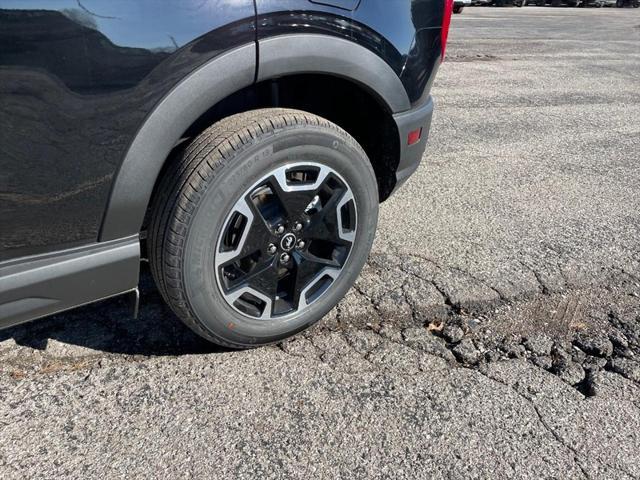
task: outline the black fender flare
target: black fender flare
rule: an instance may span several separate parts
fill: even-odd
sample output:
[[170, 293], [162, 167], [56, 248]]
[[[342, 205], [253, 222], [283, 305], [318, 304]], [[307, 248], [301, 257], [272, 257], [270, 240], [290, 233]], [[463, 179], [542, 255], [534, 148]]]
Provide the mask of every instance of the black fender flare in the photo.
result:
[[380, 99], [393, 114], [412, 108], [406, 91], [399, 77], [385, 61], [370, 50], [356, 43], [338, 37], [318, 34], [290, 34], [259, 40], [259, 64], [257, 80], [261, 81], [281, 76], [302, 73], [322, 73], [341, 77], [360, 84]]
[[[408, 110], [411, 106], [407, 93], [398, 76], [386, 62], [371, 51], [355, 43], [334, 36], [314, 34], [291, 34], [259, 40], [259, 56], [254, 43], [246, 45], [214, 58], [188, 75], [162, 99], [142, 125], [131, 144], [119, 169], [114, 178], [99, 236], [101, 242], [139, 234], [153, 191], [154, 185], [167, 157], [185, 131], [207, 110], [228, 96], [254, 83], [283, 76], [304, 73], [319, 73], [339, 76], [359, 84], [374, 94], [393, 113]], [[256, 76], [256, 60], [258, 56], [259, 64]]]
[[190, 126], [211, 107], [233, 93], [252, 84], [255, 79], [256, 57], [256, 43], [250, 43], [214, 58], [192, 72], [173, 88], [156, 106], [143, 123], [132, 142], [113, 181], [99, 236], [100, 241], [112, 240], [139, 233], [150, 201], [157, 178], [170, 152]]

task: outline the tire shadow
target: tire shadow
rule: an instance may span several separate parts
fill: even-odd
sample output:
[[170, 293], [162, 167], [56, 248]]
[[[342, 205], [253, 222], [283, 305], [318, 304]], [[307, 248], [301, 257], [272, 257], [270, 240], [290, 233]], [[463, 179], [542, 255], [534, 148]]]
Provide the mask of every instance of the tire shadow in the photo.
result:
[[184, 325], [164, 302], [153, 281], [147, 263], [141, 265], [139, 314], [137, 319], [133, 319], [133, 307], [129, 296], [125, 295], [102, 301], [23, 324], [0, 331], [0, 342], [12, 339], [19, 345], [46, 352], [49, 341], [56, 340], [65, 344], [88, 348], [100, 352], [119, 354], [154, 356], [216, 353], [228, 351], [201, 338]]

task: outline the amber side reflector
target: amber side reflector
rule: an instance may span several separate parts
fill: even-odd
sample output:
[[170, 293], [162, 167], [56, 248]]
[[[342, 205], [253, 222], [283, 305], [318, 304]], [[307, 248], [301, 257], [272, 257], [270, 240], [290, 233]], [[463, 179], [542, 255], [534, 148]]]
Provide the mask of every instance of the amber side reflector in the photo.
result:
[[407, 145], [412, 145], [417, 143], [420, 141], [422, 132], [422, 127], [421, 128], [411, 131], [408, 135]]

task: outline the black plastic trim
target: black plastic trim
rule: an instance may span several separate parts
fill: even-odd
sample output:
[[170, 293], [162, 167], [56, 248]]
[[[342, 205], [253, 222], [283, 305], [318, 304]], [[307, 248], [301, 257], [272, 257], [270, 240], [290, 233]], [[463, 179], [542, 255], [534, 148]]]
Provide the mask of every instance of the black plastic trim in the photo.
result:
[[258, 69], [258, 82], [281, 76], [304, 73], [320, 73], [331, 74], [354, 81], [364, 86], [384, 101], [391, 112], [402, 112], [410, 109], [411, 105], [406, 91], [400, 79], [386, 62], [370, 50], [353, 42], [333, 36], [314, 34], [290, 34], [259, 40], [260, 59]]
[[[426, 145], [429, 135], [434, 106], [433, 97], [428, 96], [425, 102], [416, 106], [409, 111], [394, 115], [393, 118], [396, 123], [400, 139], [401, 150], [399, 163], [396, 172], [396, 183], [394, 192], [401, 186], [418, 167], [426, 148]], [[408, 137], [409, 133], [422, 127], [421, 137], [419, 142], [413, 145], [408, 145]]]
[[180, 82], [156, 107], [140, 129], [132, 143], [115, 178], [99, 236], [100, 241], [112, 240], [135, 234], [140, 231], [156, 180], [168, 155], [184, 133], [198, 118], [214, 105], [231, 94], [252, 84], [255, 78], [256, 60], [256, 44], [251, 43], [217, 57], [196, 70]]
[[4, 328], [133, 290], [137, 288], [139, 276], [140, 244], [138, 235], [102, 243], [0, 263], [0, 328]]

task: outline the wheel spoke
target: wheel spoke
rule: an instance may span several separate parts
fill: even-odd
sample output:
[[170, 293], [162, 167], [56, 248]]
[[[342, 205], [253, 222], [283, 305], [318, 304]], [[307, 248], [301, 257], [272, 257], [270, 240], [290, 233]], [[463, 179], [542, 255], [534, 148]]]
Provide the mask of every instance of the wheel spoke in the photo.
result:
[[253, 251], [263, 248], [273, 239], [273, 231], [270, 220], [265, 218], [257, 207], [250, 201], [248, 202], [250, 207], [255, 216], [251, 225], [251, 230], [248, 241], [253, 249]]
[[270, 184], [280, 199], [289, 216], [293, 217], [302, 215], [305, 210], [310, 204], [318, 193], [325, 185], [329, 178], [332, 178], [330, 170], [322, 165], [317, 172], [317, 175], [314, 182], [300, 185], [292, 184], [287, 183], [287, 169], [280, 169], [274, 173], [270, 180]]
[[320, 211], [313, 216], [313, 222], [331, 222], [332, 224], [337, 221], [337, 205], [344, 193], [343, 189], [333, 192], [329, 200], [325, 203]]
[[274, 193], [278, 196], [289, 217], [298, 218], [302, 216], [306, 208], [312, 201], [316, 193], [317, 189], [301, 190], [296, 190], [290, 191], [284, 190], [280, 182], [274, 177], [272, 180], [272, 188], [274, 189]]
[[[297, 256], [293, 300], [293, 305], [297, 308], [306, 305], [306, 301], [304, 297], [305, 292], [310, 288], [324, 269], [331, 269], [333, 262], [310, 255], [311, 254]], [[339, 267], [334, 270], [338, 271]], [[301, 301], [303, 305], [300, 305]]]
[[265, 248], [269, 243], [271, 239], [271, 233], [260, 213], [252, 203], [242, 199], [236, 206], [235, 211], [243, 215], [247, 220], [243, 230], [241, 238], [237, 246], [232, 250], [217, 252], [216, 264], [219, 266], [224, 266], [236, 261], [240, 260], [257, 252], [264, 252]]
[[305, 232], [306, 236], [311, 239], [319, 239], [333, 242], [337, 245], [348, 245], [353, 241], [341, 236], [341, 216], [338, 210], [339, 206], [341, 207], [341, 201], [345, 194], [345, 190], [338, 191], [340, 192], [335, 192], [322, 209], [311, 217], [309, 226]]
[[269, 265], [257, 272], [248, 276], [245, 282], [246, 286], [261, 293], [269, 298], [273, 301], [275, 299], [277, 291], [278, 275], [277, 268], [275, 265], [278, 259], [274, 259]]
[[319, 264], [321, 268], [327, 267], [340, 268], [342, 265], [337, 260], [333, 259], [329, 259], [316, 256], [308, 251], [306, 252], [299, 252], [299, 256], [301, 257], [302, 261], [306, 262]]
[[261, 277], [271, 278], [271, 271], [275, 269], [274, 265], [276, 261], [276, 257], [271, 257], [253, 266], [250, 271], [235, 278], [225, 278], [226, 289], [230, 292], [239, 288], [246, 287], [256, 288], [266, 295], [268, 295], [268, 291], [262, 291], [262, 289], [257, 287], [262, 285], [264, 282]]
[[225, 294], [228, 302], [232, 304], [244, 294], [248, 293], [261, 300], [266, 304], [260, 318], [270, 318], [276, 297], [277, 291], [278, 275], [276, 267], [277, 260], [273, 258], [269, 261], [265, 261], [260, 265], [255, 267], [251, 272], [244, 276], [239, 278], [230, 285], [229, 292]]
[[[355, 228], [346, 231], [343, 226], [343, 217], [342, 210], [344, 206], [349, 204], [349, 202], [355, 202], [352, 191], [348, 190], [342, 196], [336, 207], [337, 217], [338, 236], [343, 240], [353, 243], [355, 239]], [[355, 224], [351, 226], [355, 227]]]

